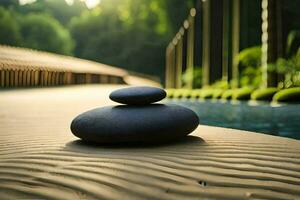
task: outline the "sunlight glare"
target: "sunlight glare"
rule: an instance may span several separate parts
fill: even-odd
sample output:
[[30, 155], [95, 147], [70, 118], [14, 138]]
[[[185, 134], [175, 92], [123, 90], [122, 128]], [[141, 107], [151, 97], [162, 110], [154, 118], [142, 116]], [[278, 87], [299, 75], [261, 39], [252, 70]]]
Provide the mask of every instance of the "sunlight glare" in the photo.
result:
[[85, 0], [86, 5], [88, 8], [92, 8], [99, 4], [100, 2], [100, 0]]
[[[90, 9], [98, 5], [101, 1], [102, 0], [80, 0], [84, 2], [85, 2], [86, 6]], [[36, 1], [37, 0], [19, 0], [20, 5], [23, 5], [32, 3]], [[74, 0], [65, 0], [68, 5], [72, 5], [74, 2]]]

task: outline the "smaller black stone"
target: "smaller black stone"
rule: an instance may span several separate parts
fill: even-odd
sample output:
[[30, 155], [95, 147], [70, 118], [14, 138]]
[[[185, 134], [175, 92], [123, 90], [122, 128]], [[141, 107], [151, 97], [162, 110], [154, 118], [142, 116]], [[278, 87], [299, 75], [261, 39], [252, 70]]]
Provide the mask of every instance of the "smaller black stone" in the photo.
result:
[[145, 105], [157, 102], [165, 98], [166, 97], [166, 93], [163, 89], [154, 87], [149, 87], [146, 86], [142, 87], [131, 87], [117, 90], [112, 92], [109, 97], [111, 100], [120, 103], [130, 105]]

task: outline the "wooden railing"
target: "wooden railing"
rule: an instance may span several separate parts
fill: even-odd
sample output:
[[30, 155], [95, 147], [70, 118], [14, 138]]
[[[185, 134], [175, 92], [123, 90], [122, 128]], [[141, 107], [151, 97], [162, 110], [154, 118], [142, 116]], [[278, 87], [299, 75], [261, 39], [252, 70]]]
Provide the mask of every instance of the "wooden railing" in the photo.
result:
[[[165, 82], [166, 88], [182, 88], [183, 86], [181, 79], [184, 72], [188, 72], [189, 78], [185, 83], [184, 87], [191, 89], [195, 87], [193, 84], [195, 76], [194, 75], [194, 68], [197, 67], [202, 71], [202, 77], [196, 77], [201, 80], [202, 86], [207, 86], [221, 80], [225, 81], [229, 83], [230, 81], [237, 82], [239, 73], [238, 68], [238, 63], [236, 58], [239, 52], [240, 20], [240, 0], [204, 0], [206, 1], [196, 0], [195, 3], [195, 7], [191, 9], [187, 18], [167, 47], [166, 52], [166, 71]], [[237, 87], [238, 85], [233, 86]]]
[[123, 78], [124, 77], [101, 74], [78, 73], [66, 72], [62, 71], [40, 70], [31, 70], [27, 69], [23, 70], [8, 68], [2, 66], [0, 69], [0, 86], [3, 88], [14, 87], [18, 87], [51, 86], [67, 85], [76, 84], [88, 84], [99, 83], [104, 84], [108, 83], [117, 84], [124, 83]]
[[[166, 52], [166, 63], [165, 80], [165, 84], [166, 88], [182, 88], [182, 82], [181, 77], [184, 70], [188, 69], [192, 76], [194, 65], [194, 19], [196, 15], [196, 9], [192, 8], [187, 19], [180, 28], [178, 32], [172, 40], [167, 47]], [[193, 80], [190, 80], [187, 84], [188, 89], [193, 87]], [[185, 62], [182, 60], [185, 59]], [[186, 48], [183, 47], [186, 46]]]
[[109, 66], [93, 62], [75, 58], [53, 54], [25, 49], [4, 46], [0, 46], [0, 88], [23, 87], [33, 87], [54, 86], [76, 84], [85, 84], [100, 83], [104, 84], [108, 83], [117, 84], [124, 83], [123, 78], [127, 75], [126, 71]]

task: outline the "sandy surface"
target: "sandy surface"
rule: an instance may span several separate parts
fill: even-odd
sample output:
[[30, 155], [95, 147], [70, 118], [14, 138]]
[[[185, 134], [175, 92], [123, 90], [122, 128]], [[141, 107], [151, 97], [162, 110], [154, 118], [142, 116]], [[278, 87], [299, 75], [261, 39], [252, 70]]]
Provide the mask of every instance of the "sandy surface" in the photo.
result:
[[71, 87], [6, 91], [0, 92], [0, 199], [204, 199], [300, 199], [300, 141], [243, 131], [205, 126], [199, 126], [193, 134], [180, 142], [166, 145], [138, 146], [92, 146], [84, 144], [71, 134], [69, 127], [71, 120], [78, 114], [88, 109], [113, 103], [108, 98], [109, 92], [121, 86], [71, 86]]

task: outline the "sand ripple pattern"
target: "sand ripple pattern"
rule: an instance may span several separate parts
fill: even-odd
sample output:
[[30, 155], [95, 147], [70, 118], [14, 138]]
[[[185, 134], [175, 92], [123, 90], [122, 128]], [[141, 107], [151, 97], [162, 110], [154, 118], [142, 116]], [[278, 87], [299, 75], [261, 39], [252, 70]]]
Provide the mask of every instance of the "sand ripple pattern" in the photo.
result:
[[[203, 126], [199, 126], [197, 130], [183, 141], [171, 144], [123, 146], [98, 146], [86, 144], [75, 138], [69, 131], [69, 125], [74, 115], [94, 106], [108, 104], [103, 99], [108, 91], [98, 86], [90, 86], [60, 89], [49, 89], [20, 92], [7, 92], [0, 95], [0, 199], [234, 199], [300, 199], [300, 141], [248, 132], [235, 130]], [[94, 95], [87, 97], [83, 94], [90, 93]], [[97, 91], [102, 91], [101, 96]], [[49, 98], [49, 93], [54, 96]]]

